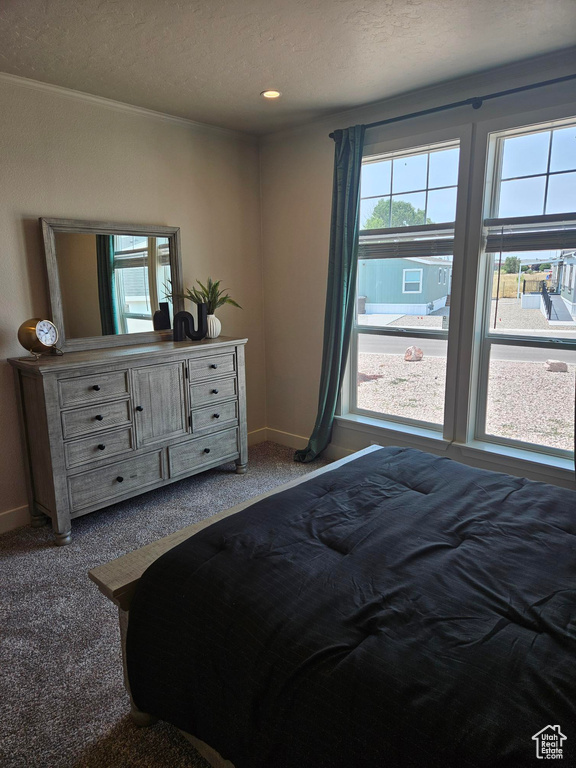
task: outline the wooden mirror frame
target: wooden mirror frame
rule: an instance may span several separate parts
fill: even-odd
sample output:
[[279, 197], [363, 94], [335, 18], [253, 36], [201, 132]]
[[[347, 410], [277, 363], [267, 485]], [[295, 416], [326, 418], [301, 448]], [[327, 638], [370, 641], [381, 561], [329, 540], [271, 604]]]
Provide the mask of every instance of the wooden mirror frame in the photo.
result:
[[[56, 250], [55, 234], [60, 233], [124, 235], [141, 235], [149, 237], [166, 237], [169, 242], [171, 281], [174, 293], [183, 293], [179, 228], [159, 225], [143, 225], [49, 218], [40, 218], [44, 240], [50, 304], [52, 320], [59, 332], [59, 346], [64, 352], [140, 344], [168, 340], [172, 340], [172, 330], [142, 332], [67, 339], [65, 331], [61, 289]], [[173, 300], [174, 314], [184, 309], [184, 300], [175, 296]]]

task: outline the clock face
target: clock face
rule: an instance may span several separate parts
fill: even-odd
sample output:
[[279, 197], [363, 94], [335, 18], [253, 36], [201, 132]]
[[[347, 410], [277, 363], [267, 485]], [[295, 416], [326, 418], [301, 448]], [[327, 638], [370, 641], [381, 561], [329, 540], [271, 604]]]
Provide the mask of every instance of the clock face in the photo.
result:
[[58, 339], [58, 333], [56, 328], [49, 320], [40, 320], [36, 326], [36, 333], [39, 341], [43, 344], [48, 347], [55, 345]]

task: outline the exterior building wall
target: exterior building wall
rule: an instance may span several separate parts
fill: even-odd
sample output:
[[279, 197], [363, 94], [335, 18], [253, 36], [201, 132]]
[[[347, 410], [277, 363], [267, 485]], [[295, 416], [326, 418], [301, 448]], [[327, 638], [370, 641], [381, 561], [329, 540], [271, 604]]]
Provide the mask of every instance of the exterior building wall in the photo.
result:
[[[376, 259], [360, 261], [358, 270], [358, 294], [366, 297], [366, 313], [384, 313], [427, 314], [431, 311], [445, 305], [449, 290], [451, 264], [447, 261], [442, 265], [437, 262], [428, 265], [423, 261], [415, 262], [408, 259]], [[422, 269], [421, 291], [417, 292], [404, 292], [404, 273], [407, 269], [411, 270]], [[404, 311], [398, 308], [410, 306], [418, 307], [416, 311]], [[442, 272], [440, 284], [438, 280], [439, 268]], [[446, 270], [446, 283], [444, 283], [444, 270]]]

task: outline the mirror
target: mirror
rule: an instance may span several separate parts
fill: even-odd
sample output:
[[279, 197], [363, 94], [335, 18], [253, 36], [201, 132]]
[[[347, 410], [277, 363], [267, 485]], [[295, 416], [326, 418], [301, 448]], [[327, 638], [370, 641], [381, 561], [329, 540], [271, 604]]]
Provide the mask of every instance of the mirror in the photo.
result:
[[66, 351], [144, 343], [172, 338], [172, 331], [154, 331], [153, 316], [161, 302], [167, 302], [171, 320], [176, 312], [184, 308], [182, 299], [166, 299], [166, 292], [182, 293], [179, 229], [174, 227], [93, 222], [42, 218], [52, 318], [59, 331], [61, 347]]

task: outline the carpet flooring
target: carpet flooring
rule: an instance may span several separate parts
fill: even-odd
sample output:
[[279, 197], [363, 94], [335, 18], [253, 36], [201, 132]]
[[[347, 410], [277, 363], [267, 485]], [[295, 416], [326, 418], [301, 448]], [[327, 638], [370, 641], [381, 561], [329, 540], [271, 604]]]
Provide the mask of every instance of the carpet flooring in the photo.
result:
[[87, 570], [304, 474], [328, 462], [318, 461], [309, 466], [293, 462], [291, 449], [264, 442], [251, 448], [247, 475], [236, 475], [232, 463], [73, 520], [71, 546], [56, 548], [50, 526], [32, 530], [29, 526], [0, 535], [0, 765], [4, 768], [131, 768], [207, 768], [207, 764], [174, 728], [164, 722], [143, 730], [134, 726], [129, 716], [129, 705], [123, 682], [116, 609], [87, 577]]

